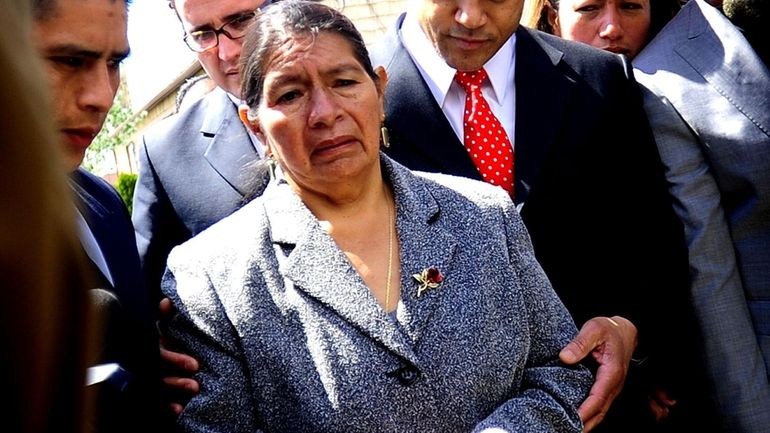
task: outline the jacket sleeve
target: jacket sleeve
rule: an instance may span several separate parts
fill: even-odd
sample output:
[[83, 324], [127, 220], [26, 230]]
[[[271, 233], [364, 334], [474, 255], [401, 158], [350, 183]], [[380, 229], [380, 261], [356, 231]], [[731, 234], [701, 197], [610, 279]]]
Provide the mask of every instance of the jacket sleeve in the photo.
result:
[[190, 238], [190, 234], [177, 215], [165, 191], [160, 178], [154, 167], [148, 146], [146, 137], [143, 137], [141, 148], [139, 152], [139, 174], [134, 194], [132, 221], [135, 229], [137, 246], [144, 276], [148, 288], [156, 299], [160, 301], [160, 282], [164, 272], [168, 255], [172, 248]]
[[162, 285], [164, 294], [170, 298], [178, 311], [169, 323], [166, 332], [179, 349], [198, 360], [200, 367], [194, 378], [199, 382], [201, 392], [192, 398], [178, 419], [178, 424], [184, 432], [229, 433], [258, 433], [255, 410], [246, 360], [242, 352], [238, 336], [216, 293], [210, 278], [203, 264], [174, 250], [169, 257], [169, 267], [163, 278]]
[[[761, 407], [760, 400], [770, 404], [770, 394], [758, 391], [756, 384], [767, 380], [763, 359], [756, 338], [724, 210], [721, 195], [703, 151], [702, 144], [669, 101], [643, 88], [646, 109], [651, 122], [674, 202], [674, 209], [684, 224], [685, 236], [689, 252], [689, 264], [691, 280], [690, 293], [693, 307], [699, 321], [709, 382], [725, 400], [721, 404], [732, 407]], [[755, 415], [764, 417], [757, 425], [770, 425], [770, 411], [757, 411]], [[736, 426], [745, 422], [733, 415], [726, 423]], [[744, 426], [736, 430], [745, 431], [751, 430]]]
[[488, 417], [476, 426], [473, 432], [582, 432], [582, 424], [576, 410], [587, 394], [593, 380], [591, 373], [583, 366], [567, 366], [559, 361], [558, 353], [577, 332], [573, 320], [555, 293], [545, 274], [536, 260], [526, 228], [510, 201], [506, 199], [503, 210], [508, 248], [511, 265], [519, 276], [520, 283], [511, 289], [523, 291], [528, 315], [530, 338], [529, 353], [519, 392], [500, 406]]

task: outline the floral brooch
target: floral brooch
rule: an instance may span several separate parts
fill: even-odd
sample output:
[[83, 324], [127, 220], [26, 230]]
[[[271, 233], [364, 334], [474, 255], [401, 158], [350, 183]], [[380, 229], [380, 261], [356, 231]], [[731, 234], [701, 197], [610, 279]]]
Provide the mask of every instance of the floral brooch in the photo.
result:
[[437, 267], [432, 266], [417, 274], [413, 274], [413, 278], [419, 283], [417, 290], [417, 297], [419, 297], [428, 289], [434, 289], [439, 287], [443, 280], [443, 276]]

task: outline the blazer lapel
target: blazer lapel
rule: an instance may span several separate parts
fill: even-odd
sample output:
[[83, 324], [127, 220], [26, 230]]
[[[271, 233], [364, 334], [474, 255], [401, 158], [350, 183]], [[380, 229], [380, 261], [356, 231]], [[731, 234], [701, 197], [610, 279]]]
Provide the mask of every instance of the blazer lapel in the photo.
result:
[[[454, 259], [457, 242], [453, 235], [434, 223], [439, 216], [440, 206], [431, 193], [422, 182], [415, 182], [415, 178], [404, 167], [383, 158], [383, 168], [390, 173], [398, 208], [397, 228], [399, 233], [401, 274], [401, 304], [398, 314], [398, 319], [415, 345], [431, 321], [434, 311], [446, 296], [453, 296], [452, 276], [454, 268]], [[437, 288], [425, 290], [418, 298], [417, 291], [420, 284], [413, 276], [432, 266], [436, 267], [445, 278]]]
[[315, 299], [367, 335], [381, 343], [400, 356], [417, 365], [417, 359], [408, 339], [380, 307], [361, 278], [330, 236], [320, 226], [316, 219], [284, 181], [275, 181], [264, 193], [264, 203], [274, 242], [289, 250], [287, 257], [281, 262], [280, 271], [287, 283]]
[[[111, 238], [111, 231], [109, 225], [102, 223], [111, 219], [111, 211], [106, 208], [85, 188], [81, 185], [79, 180], [83, 177], [76, 171], [72, 177], [70, 184], [74, 193], [74, 201], [77, 207], [84, 219], [104, 259], [104, 263], [108, 268], [111, 275], [115, 278], [117, 277], [116, 269], [113, 268], [115, 263], [119, 263], [115, 259], [110, 248], [110, 242], [105, 242]], [[98, 283], [103, 284], [105, 289], [115, 289], [115, 285], [111, 283], [99, 267], [93, 260], [83, 247], [85, 253], [91, 263], [93, 272], [99, 279]]]
[[[716, 91], [722, 95], [751, 121], [767, 134], [770, 129], [770, 112], [758, 108], [767, 106], [767, 101], [770, 96], [770, 71], [752, 50], [742, 34], [717, 10], [708, 6], [698, 8], [694, 7], [688, 8], [687, 24], [688, 34], [684, 42], [675, 47], [676, 52], [698, 72]], [[720, 46], [724, 49], [720, 52], [704, 51], [700, 49], [699, 38], [712, 39], [708, 46]], [[729, 67], [722, 67], [723, 63]]]
[[515, 169], [515, 204], [524, 203], [532, 187], [536, 182], [551, 147], [555, 141], [559, 132], [557, 125], [561, 124], [571, 92], [573, 80], [554, 65], [558, 65], [563, 56], [562, 52], [544, 42], [531, 31], [519, 25], [516, 42], [516, 67], [515, 86], [516, 90]]
[[247, 164], [258, 159], [258, 154], [245, 128], [239, 119], [235, 105], [229, 98], [224, 90], [216, 88], [210, 96], [210, 104], [206, 111], [205, 117], [201, 127], [201, 134], [207, 137], [211, 137], [211, 141], [205, 152], [204, 156], [215, 171], [230, 185], [243, 196], [249, 192], [249, 171], [243, 169]]

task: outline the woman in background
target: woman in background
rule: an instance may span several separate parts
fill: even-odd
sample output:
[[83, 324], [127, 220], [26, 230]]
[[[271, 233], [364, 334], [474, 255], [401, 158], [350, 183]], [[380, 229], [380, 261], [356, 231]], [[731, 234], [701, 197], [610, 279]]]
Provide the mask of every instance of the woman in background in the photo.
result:
[[582, 42], [602, 49], [626, 55], [631, 61], [644, 47], [681, 8], [681, 0], [525, 0], [524, 10], [520, 22], [527, 27], [533, 28], [571, 40]]

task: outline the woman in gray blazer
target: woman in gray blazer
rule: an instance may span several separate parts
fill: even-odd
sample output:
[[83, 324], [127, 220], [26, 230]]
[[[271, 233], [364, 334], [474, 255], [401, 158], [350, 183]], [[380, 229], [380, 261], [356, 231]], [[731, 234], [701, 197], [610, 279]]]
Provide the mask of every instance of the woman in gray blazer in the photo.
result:
[[270, 6], [257, 19], [244, 44], [244, 105], [240, 116], [272, 153], [271, 179], [262, 196], [171, 252], [162, 288], [179, 310], [169, 324], [168, 334], [201, 363], [197, 378], [202, 390], [187, 405], [178, 422], [188, 432], [581, 432], [577, 408], [593, 381], [585, 368], [561, 364], [558, 354], [577, 330], [535, 259], [526, 230], [505, 190], [476, 181], [448, 176], [415, 174], [380, 153], [383, 110], [384, 69], [372, 68], [361, 36], [345, 16], [317, 2], [287, 1]]

